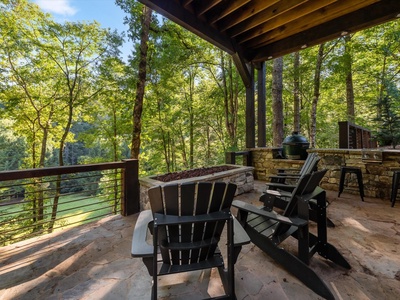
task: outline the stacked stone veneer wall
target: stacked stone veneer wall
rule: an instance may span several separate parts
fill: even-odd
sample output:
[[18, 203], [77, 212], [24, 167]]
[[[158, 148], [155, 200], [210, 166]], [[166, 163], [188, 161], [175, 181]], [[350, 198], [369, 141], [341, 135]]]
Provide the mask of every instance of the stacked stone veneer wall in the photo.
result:
[[[394, 169], [400, 169], [400, 151], [396, 150], [382, 150], [383, 158], [382, 162], [364, 162], [362, 159], [362, 149], [309, 149], [308, 152], [316, 152], [321, 158], [317, 168], [322, 169], [327, 168], [328, 170], [321, 183], [321, 187], [327, 190], [338, 191], [340, 175], [340, 166], [351, 166], [360, 167], [363, 175], [364, 190], [366, 197], [390, 198], [393, 172]], [[269, 181], [268, 176], [276, 173], [276, 168], [296, 168], [300, 169], [305, 161], [297, 160], [274, 159], [276, 148], [257, 148], [251, 149], [254, 169], [254, 175], [256, 179]], [[354, 194], [359, 194], [357, 180], [354, 174], [347, 175], [345, 191]]]
[[163, 182], [155, 180], [150, 177], [145, 177], [139, 178], [140, 186], [140, 210], [150, 209], [150, 206], [148, 194], [148, 189], [155, 186], [176, 183], [180, 184], [190, 182], [215, 182], [220, 181], [233, 183], [237, 185], [236, 195], [238, 195], [250, 191], [254, 189], [254, 177], [253, 173], [254, 169], [253, 167], [230, 165], [235, 167], [235, 169], [203, 176], [199, 177], [195, 177], [187, 179], [178, 180], [170, 182]]

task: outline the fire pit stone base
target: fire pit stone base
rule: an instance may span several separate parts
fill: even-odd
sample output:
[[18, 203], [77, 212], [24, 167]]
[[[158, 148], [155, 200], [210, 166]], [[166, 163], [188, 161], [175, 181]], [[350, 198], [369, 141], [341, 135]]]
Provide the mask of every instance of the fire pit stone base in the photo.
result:
[[153, 179], [155, 177], [153, 176], [139, 178], [140, 186], [140, 210], [150, 209], [148, 194], [148, 189], [155, 186], [162, 185], [166, 185], [174, 183], [201, 182], [215, 182], [220, 181], [233, 183], [237, 185], [236, 195], [242, 194], [250, 191], [254, 189], [254, 175], [253, 177], [254, 168], [252, 167], [233, 165], [227, 165], [233, 167], [231, 170], [215, 173], [208, 175], [203, 176], [177, 180], [168, 182], [164, 182]]

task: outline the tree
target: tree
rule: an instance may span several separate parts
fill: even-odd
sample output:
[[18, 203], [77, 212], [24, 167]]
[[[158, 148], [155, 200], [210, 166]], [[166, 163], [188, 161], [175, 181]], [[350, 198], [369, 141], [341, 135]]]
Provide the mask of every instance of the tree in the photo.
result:
[[238, 148], [237, 134], [238, 118], [238, 114], [239, 104], [238, 102], [240, 94], [240, 86], [238, 82], [238, 77], [234, 73], [232, 58], [230, 57], [226, 60], [225, 55], [221, 50], [220, 54], [221, 62], [220, 68], [222, 73], [221, 74], [222, 84], [220, 84], [220, 88], [222, 89], [223, 93], [226, 129], [228, 133], [229, 143], [229, 148], [233, 150], [237, 150]]
[[300, 52], [296, 52], [292, 55], [294, 55], [293, 76], [293, 104], [294, 102], [293, 108], [294, 112], [293, 125], [293, 130], [296, 132], [300, 132], [300, 125], [301, 127], [300, 120], [300, 93], [301, 95], [300, 86]]
[[[115, 55], [117, 47], [108, 47], [118, 39], [106, 30], [100, 29], [99, 23], [71, 23], [59, 24], [55, 22], [47, 15], [42, 13], [36, 5], [23, 0], [9, 2], [4, 8], [0, 18], [1, 26], [1, 37], [4, 47], [0, 50], [1, 74], [3, 78], [7, 80], [6, 95], [4, 100], [5, 110], [10, 118], [14, 118], [14, 129], [27, 139], [29, 147], [30, 159], [26, 161], [27, 165], [33, 168], [45, 166], [52, 149], [58, 147], [59, 151], [58, 160], [60, 166], [64, 165], [63, 154], [65, 143], [73, 140], [73, 135], [69, 132], [73, 122], [77, 117], [75, 110], [84, 105], [100, 89], [93, 87], [93, 76], [97, 61], [106, 54]], [[43, 187], [39, 179], [35, 184], [39, 190], [32, 201], [33, 209], [33, 223], [44, 219], [44, 206]], [[56, 194], [53, 200], [51, 221], [49, 229], [51, 232], [56, 215], [61, 186], [59, 177], [57, 181]]]
[[394, 107], [393, 99], [389, 96], [385, 96], [379, 103], [380, 107], [379, 109], [381, 113], [380, 116], [375, 119], [378, 125], [378, 129], [375, 134], [380, 146], [392, 145], [394, 150], [399, 143], [400, 145], [400, 116], [398, 113], [398, 108]]
[[353, 81], [352, 63], [351, 46], [351, 35], [347, 35], [344, 37], [345, 43], [345, 49], [343, 57], [345, 71], [346, 73], [345, 79], [346, 83], [346, 93], [347, 113], [347, 120], [350, 122], [354, 122], [355, 120], [354, 94]]
[[[62, 113], [58, 108], [62, 107], [60, 94], [62, 90], [56, 68], [49, 57], [36, 48], [38, 43], [47, 39], [42, 34], [42, 29], [46, 23], [51, 21], [48, 16], [42, 13], [37, 6], [24, 0], [10, 2], [3, 6], [0, 16], [1, 39], [4, 46], [0, 49], [1, 75], [7, 83], [5, 95], [3, 104], [8, 117], [14, 120], [14, 130], [25, 137], [29, 146], [30, 158], [25, 162], [31, 167], [44, 167], [47, 150], [54, 145], [52, 141], [54, 120], [62, 120]], [[33, 182], [35, 187], [29, 195], [30, 199], [25, 199], [32, 207], [32, 221], [34, 225], [33, 231], [42, 231], [41, 222], [44, 218], [44, 202], [43, 183], [39, 179]]]
[[[104, 56], [109, 53], [116, 55], [115, 49], [121, 44], [113, 45], [111, 44], [119, 39], [115, 35], [113, 38], [107, 30], [101, 30], [98, 23], [85, 24], [77, 23], [70, 23], [60, 24], [53, 22], [49, 22], [47, 26], [42, 29], [44, 36], [46, 33], [50, 40], [43, 43], [38, 43], [37, 47], [47, 54], [51, 61], [56, 67], [59, 73], [60, 80], [59, 84], [65, 92], [61, 96], [63, 100], [61, 110], [68, 112], [64, 115], [64, 119], [58, 120], [62, 127], [62, 132], [58, 148], [59, 150], [59, 166], [64, 166], [64, 160], [63, 153], [67, 139], [73, 139], [69, 137], [72, 124], [75, 116], [74, 111], [82, 106], [102, 89], [102, 85], [96, 87], [92, 86], [93, 66]], [[61, 176], [59, 176], [56, 185], [56, 195], [54, 195], [51, 221], [48, 229], [52, 230], [56, 217], [59, 198], [61, 191]]]
[[320, 80], [322, 64], [324, 56], [324, 44], [320, 44], [319, 47], [314, 77], [314, 84], [312, 104], [311, 117], [311, 127], [310, 142], [310, 146], [311, 148], [315, 147], [316, 131], [317, 108], [318, 103], [320, 94]]
[[140, 36], [140, 53], [139, 70], [136, 93], [134, 109], [133, 110], [133, 126], [132, 139], [131, 154], [131, 158], [139, 158], [140, 149], [141, 127], [141, 118], [143, 106], [143, 101], [146, 82], [147, 64], [147, 58], [148, 44], [150, 25], [151, 18], [152, 14], [152, 10], [146, 6], [143, 6], [143, 13], [141, 19], [142, 26], [142, 30]]
[[150, 29], [152, 21], [152, 10], [144, 5], [136, 3], [131, 0], [116, 0], [116, 2], [129, 16], [124, 22], [129, 25], [128, 37], [135, 43], [139, 42], [137, 51], [134, 54], [134, 58], [130, 60], [133, 67], [135, 59], [136, 59], [138, 70], [137, 76], [135, 98], [132, 113], [133, 126], [132, 130], [131, 151], [131, 158], [139, 159], [141, 143], [142, 122], [143, 102], [147, 79], [148, 59], [149, 54], [148, 53], [150, 38]]

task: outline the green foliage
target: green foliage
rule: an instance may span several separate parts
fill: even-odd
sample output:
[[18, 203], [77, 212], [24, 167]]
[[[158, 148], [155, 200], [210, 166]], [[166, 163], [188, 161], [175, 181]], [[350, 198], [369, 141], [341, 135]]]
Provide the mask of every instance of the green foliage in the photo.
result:
[[20, 137], [14, 135], [12, 128], [12, 122], [7, 119], [1, 119], [0, 122], [0, 171], [12, 170], [16, 170], [20, 168], [21, 164], [24, 159], [26, 154], [25, 150], [26, 148], [26, 144], [24, 138]]
[[[34, 4], [24, 0], [2, 1], [0, 19], [0, 91], [0, 115], [8, 124], [0, 136], [1, 145], [0, 164], [6, 168], [32, 167], [58, 165], [61, 146], [65, 165], [120, 160], [129, 157], [134, 99], [137, 80], [137, 62], [142, 4], [131, 0], [117, 0], [116, 4], [129, 15], [125, 21], [129, 26], [128, 37], [134, 44], [130, 61], [126, 63], [119, 58], [120, 37], [99, 27], [98, 23], [57, 23]], [[148, 76], [142, 119], [140, 173], [144, 175], [224, 163], [224, 151], [244, 149], [245, 144], [245, 88], [229, 56], [176, 24], [155, 14], [151, 24], [149, 44]], [[382, 99], [385, 93], [391, 95], [391, 99], [399, 99], [393, 94], [399, 79], [399, 53], [400, 33], [399, 22], [391, 22], [352, 35], [349, 44], [351, 57], [344, 56], [345, 41], [341, 38], [326, 44], [327, 53], [324, 58], [317, 116], [316, 147], [338, 147], [338, 122], [346, 119], [346, 90], [344, 78], [346, 71], [346, 60], [351, 59], [355, 94], [356, 124], [370, 128], [376, 115], [376, 99]], [[306, 137], [310, 135], [310, 116], [313, 93], [313, 81], [318, 47], [313, 47], [300, 51], [301, 131]], [[293, 131], [293, 56], [284, 57], [284, 136]], [[272, 144], [271, 123], [273, 113], [271, 107], [271, 64], [267, 61], [267, 146]]]
[[386, 146], [391, 144], [394, 149], [400, 142], [400, 119], [399, 108], [397, 104], [395, 107], [393, 99], [389, 96], [385, 96], [378, 104], [381, 114], [374, 120], [377, 122], [377, 129], [375, 135], [379, 145]]

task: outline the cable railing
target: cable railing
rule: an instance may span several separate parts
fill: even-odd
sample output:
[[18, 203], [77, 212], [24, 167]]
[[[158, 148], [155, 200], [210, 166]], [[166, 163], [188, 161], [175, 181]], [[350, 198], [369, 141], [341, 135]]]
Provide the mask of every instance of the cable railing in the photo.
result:
[[121, 162], [86, 165], [47, 168], [0, 172], [0, 247], [9, 244], [62, 229], [66, 227], [83, 224], [116, 214], [128, 215], [139, 211], [138, 160], [126, 160]]

